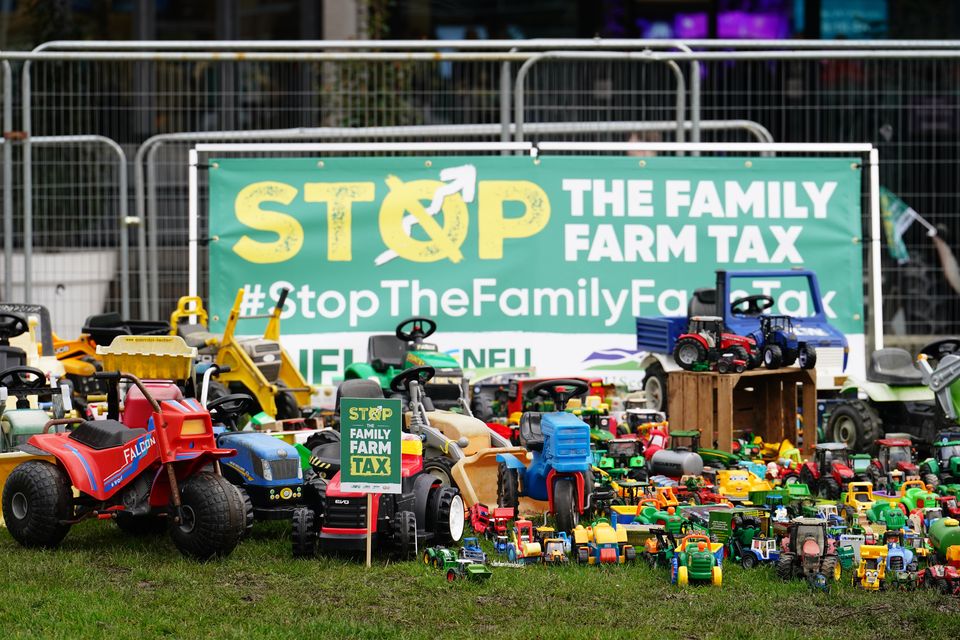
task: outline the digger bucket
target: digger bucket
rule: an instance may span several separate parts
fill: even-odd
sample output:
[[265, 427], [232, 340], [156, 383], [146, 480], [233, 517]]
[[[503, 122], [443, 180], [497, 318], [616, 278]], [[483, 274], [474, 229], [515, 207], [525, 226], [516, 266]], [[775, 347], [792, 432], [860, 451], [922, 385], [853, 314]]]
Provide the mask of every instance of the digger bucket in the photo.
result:
[[[24, 462], [31, 460], [43, 460], [54, 463], [56, 459], [50, 455], [36, 455], [17, 451], [0, 454], [0, 495], [2, 495], [2, 490], [9, 476], [16, 467]], [[0, 513], [0, 525], [3, 525], [2, 513]]]
[[[523, 447], [502, 447], [500, 448], [486, 448], [459, 460], [452, 468], [452, 475], [459, 488], [467, 507], [480, 503], [489, 506], [497, 505], [497, 483], [498, 469], [497, 454], [512, 454], [520, 459], [525, 459], [527, 452]], [[546, 504], [521, 498], [520, 511], [538, 510], [542, 511], [546, 508], [531, 509], [531, 506]]]

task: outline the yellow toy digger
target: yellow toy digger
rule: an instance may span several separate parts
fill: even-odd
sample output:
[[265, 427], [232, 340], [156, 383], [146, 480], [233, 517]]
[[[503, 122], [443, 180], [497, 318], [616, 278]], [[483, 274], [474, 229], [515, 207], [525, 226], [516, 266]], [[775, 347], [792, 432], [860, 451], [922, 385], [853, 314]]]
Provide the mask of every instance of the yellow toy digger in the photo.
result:
[[[199, 297], [182, 296], [170, 318], [170, 334], [182, 337], [188, 345], [198, 349], [200, 360], [214, 363], [230, 370], [219, 375], [220, 382], [229, 386], [230, 390], [211, 382], [210, 399], [233, 391], [247, 393], [254, 397], [263, 411], [279, 420], [302, 417], [301, 407], [308, 407], [315, 389], [303, 377], [279, 342], [280, 332], [280, 315], [289, 290], [283, 290], [273, 310], [269, 314], [243, 316], [239, 313], [244, 292], [241, 288], [237, 294], [222, 337], [208, 331], [208, 314]], [[238, 321], [252, 319], [269, 319], [262, 337], [238, 339], [235, 334]], [[190, 318], [196, 318], [196, 325], [183, 322]]]

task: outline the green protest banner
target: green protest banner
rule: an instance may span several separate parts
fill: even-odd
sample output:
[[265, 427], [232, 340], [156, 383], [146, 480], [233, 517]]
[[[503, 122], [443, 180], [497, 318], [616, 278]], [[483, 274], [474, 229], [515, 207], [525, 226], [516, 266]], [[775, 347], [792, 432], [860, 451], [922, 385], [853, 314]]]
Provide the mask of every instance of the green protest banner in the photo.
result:
[[347, 492], [378, 493], [401, 493], [401, 403], [399, 399], [341, 398], [341, 466], [340, 473], [342, 489]]
[[[636, 316], [682, 316], [694, 289], [713, 286], [716, 268], [764, 271], [802, 267], [818, 273], [827, 319], [848, 336], [852, 353], [862, 349], [864, 317], [861, 212], [861, 162], [851, 157], [636, 157], [610, 156], [526, 156], [243, 158], [212, 159], [209, 172], [209, 288], [212, 330], [219, 330], [239, 288], [244, 290], [242, 314], [264, 313], [287, 287], [291, 290], [282, 315], [285, 346], [299, 353], [301, 370], [315, 383], [330, 384], [351, 361], [364, 359], [367, 335], [392, 331], [399, 321], [413, 315], [436, 319], [443, 345], [468, 368], [536, 366], [539, 375], [565, 375], [595, 371], [640, 372], [635, 336]], [[759, 278], [745, 283], [739, 295], [768, 294], [778, 301], [772, 312], [800, 316], [811, 308], [809, 292], [781, 279]]]

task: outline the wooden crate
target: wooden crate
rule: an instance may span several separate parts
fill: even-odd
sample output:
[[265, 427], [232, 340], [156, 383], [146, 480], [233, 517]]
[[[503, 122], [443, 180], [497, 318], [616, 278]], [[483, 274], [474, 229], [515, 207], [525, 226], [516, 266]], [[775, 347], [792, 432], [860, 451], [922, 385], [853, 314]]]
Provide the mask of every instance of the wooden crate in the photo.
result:
[[801, 453], [805, 456], [811, 455], [816, 441], [817, 408], [816, 395], [816, 371], [793, 368], [770, 369], [759, 368], [739, 374], [721, 374], [714, 372], [673, 372], [668, 375], [668, 417], [671, 429], [701, 429], [702, 447], [730, 451], [733, 441], [749, 432], [762, 437], [765, 442], [779, 442], [786, 438], [797, 446], [799, 439], [797, 420], [798, 406], [802, 408], [803, 421], [805, 425]]

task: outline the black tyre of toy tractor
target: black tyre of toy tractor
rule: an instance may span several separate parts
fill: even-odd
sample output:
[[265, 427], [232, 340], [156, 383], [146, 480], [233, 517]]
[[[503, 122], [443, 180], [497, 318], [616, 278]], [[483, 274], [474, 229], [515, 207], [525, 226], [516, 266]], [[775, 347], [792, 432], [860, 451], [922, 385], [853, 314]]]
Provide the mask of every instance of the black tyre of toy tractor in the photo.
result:
[[498, 506], [503, 507], [512, 507], [515, 511], [519, 506], [519, 480], [517, 471], [513, 469], [508, 468], [505, 464], [501, 463], [498, 468], [497, 490]]
[[242, 536], [245, 523], [244, 505], [241, 496], [234, 486], [222, 477], [209, 472], [200, 472], [181, 485], [182, 521], [171, 523], [170, 534], [175, 545], [185, 556], [201, 561], [228, 556], [235, 548]]
[[432, 525], [436, 543], [442, 545], [447, 545], [454, 542], [459, 542], [463, 534], [465, 518], [465, 512], [463, 500], [456, 488], [450, 487], [435, 487], [430, 490], [432, 494], [426, 503], [434, 509], [428, 520]]
[[397, 514], [397, 536], [396, 540], [398, 548], [398, 553], [401, 558], [405, 560], [414, 560], [417, 556], [417, 527], [415, 513], [408, 511], [402, 511]]
[[831, 500], [837, 500], [840, 498], [841, 490], [839, 483], [832, 477], [822, 477], [818, 489], [819, 495], [823, 498]]
[[578, 504], [576, 496], [576, 483], [571, 479], [561, 479], [555, 482], [553, 495], [556, 523], [558, 531], [572, 532], [579, 522], [579, 513]]
[[683, 369], [689, 371], [693, 370], [696, 364], [707, 360], [707, 352], [705, 348], [697, 339], [691, 338], [684, 338], [677, 341], [673, 353], [673, 357], [677, 365]]
[[790, 553], [782, 553], [779, 558], [776, 565], [776, 573], [779, 578], [786, 581], [792, 580], [795, 574], [795, 564], [796, 558], [794, 554]]
[[240, 497], [243, 504], [244, 518], [244, 525], [241, 539], [245, 539], [249, 537], [252, 532], [255, 519], [255, 516], [253, 503], [247, 491], [241, 487], [234, 485]]
[[876, 455], [876, 448], [875, 441], [883, 436], [882, 422], [876, 411], [866, 403], [860, 400], [846, 400], [836, 405], [831, 412], [825, 430], [827, 438], [845, 444], [852, 451], [864, 451]]
[[442, 455], [438, 455], [425, 459], [423, 466], [423, 471], [437, 478], [443, 487], [457, 487], [453, 478], [452, 469], [455, 464], [453, 460]]
[[646, 397], [647, 408], [652, 410], [661, 411], [666, 411], [668, 398], [667, 391], [667, 375], [660, 363], [649, 365], [645, 371], [645, 376], [643, 382], [643, 386]]
[[66, 475], [60, 468], [48, 462], [33, 459], [18, 465], [9, 476], [3, 488], [2, 508], [5, 524], [12, 537], [25, 547], [53, 548], [59, 545], [69, 530], [71, 525], [61, 524], [72, 517], [72, 496], [71, 487]]
[[940, 484], [940, 478], [935, 474], [931, 473], [927, 473], [922, 476], [924, 483], [928, 485], [931, 491], [936, 491]]
[[282, 420], [300, 418], [302, 414], [298, 404], [292, 392], [281, 390], [277, 392], [274, 398], [276, 406], [276, 420]]
[[762, 355], [764, 364], [767, 369], [777, 369], [781, 367], [783, 363], [783, 355], [779, 346], [775, 345], [766, 345], [763, 349]]
[[813, 369], [816, 367], [817, 359], [817, 354], [815, 349], [812, 345], [804, 344], [801, 348], [798, 357], [799, 365], [801, 369]]
[[316, 513], [308, 507], [299, 507], [294, 510], [292, 517], [291, 528], [292, 554], [294, 558], [312, 558], [316, 556], [317, 538]]

